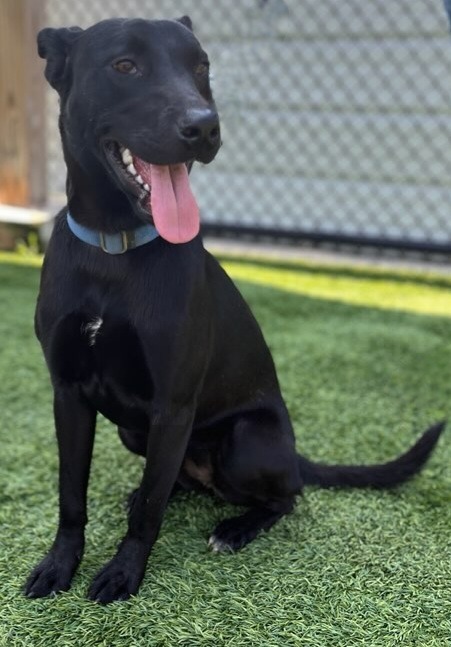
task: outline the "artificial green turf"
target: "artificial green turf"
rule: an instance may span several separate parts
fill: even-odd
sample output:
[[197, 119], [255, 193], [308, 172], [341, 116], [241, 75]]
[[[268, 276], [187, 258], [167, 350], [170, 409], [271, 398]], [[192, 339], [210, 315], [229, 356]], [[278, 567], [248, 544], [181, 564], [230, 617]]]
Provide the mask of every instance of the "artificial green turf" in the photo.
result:
[[[139, 480], [142, 462], [123, 448], [112, 425], [103, 420], [99, 423], [89, 496], [89, 523], [85, 556], [71, 590], [53, 599], [31, 600], [22, 597], [21, 588], [30, 568], [41, 558], [53, 538], [57, 509], [57, 468], [49, 379], [31, 326], [40, 270], [3, 255], [0, 261], [0, 439], [0, 646], [110, 647], [157, 646], [229, 646], [388, 647], [445, 647], [451, 644], [451, 428], [441, 440], [439, 448], [420, 476], [392, 492], [307, 490], [295, 512], [236, 555], [217, 555], [207, 552], [206, 537], [218, 521], [235, 512], [232, 507], [198, 495], [182, 495], [171, 504], [139, 595], [127, 602], [102, 607], [84, 599], [90, 580], [111, 555], [125, 527], [124, 498]], [[262, 325], [278, 366], [281, 384], [294, 421], [300, 449], [312, 457], [327, 461], [381, 461], [405, 449], [428, 424], [451, 414], [451, 280], [438, 277], [292, 264], [288, 265], [231, 259], [224, 263], [240, 280], [240, 287]]]

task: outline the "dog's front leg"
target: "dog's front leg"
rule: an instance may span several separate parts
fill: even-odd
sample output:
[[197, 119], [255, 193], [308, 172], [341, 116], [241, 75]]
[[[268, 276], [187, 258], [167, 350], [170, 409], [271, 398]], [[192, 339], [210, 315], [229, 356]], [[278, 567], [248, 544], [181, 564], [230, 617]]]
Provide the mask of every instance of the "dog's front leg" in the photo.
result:
[[164, 413], [152, 413], [152, 422], [148, 440], [146, 462], [141, 483], [133, 502], [129, 517], [127, 533], [122, 541], [114, 558], [98, 573], [89, 590], [89, 598], [104, 604], [117, 600], [124, 600], [137, 592], [144, 574], [149, 554], [157, 538], [168, 499], [176, 480], [184, 457], [194, 418], [194, 407], [185, 407], [176, 411], [170, 408], [165, 408]]
[[26, 594], [30, 597], [43, 597], [55, 592], [68, 590], [73, 576], [81, 558], [84, 547], [84, 531], [87, 520], [86, 505], [86, 496], [95, 430], [96, 412], [80, 395], [76, 387], [64, 389], [58, 387], [55, 391], [54, 404], [54, 412], [59, 454], [59, 505], [60, 511], [58, 528], [54, 542], [49, 552], [30, 574], [25, 589]]

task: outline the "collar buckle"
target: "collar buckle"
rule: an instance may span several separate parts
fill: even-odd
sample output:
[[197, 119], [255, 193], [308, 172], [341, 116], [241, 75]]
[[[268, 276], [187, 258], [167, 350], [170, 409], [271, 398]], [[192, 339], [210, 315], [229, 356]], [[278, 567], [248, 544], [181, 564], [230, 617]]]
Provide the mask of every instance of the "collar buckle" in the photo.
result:
[[[107, 238], [109, 236], [103, 232], [99, 232], [99, 240], [101, 249], [106, 253], [113, 255], [122, 254], [126, 252], [130, 247], [127, 232], [123, 230], [119, 232], [120, 236], [121, 248], [117, 249], [115, 244], [109, 246]], [[118, 234], [114, 235], [114, 241], [117, 242], [118, 240]]]

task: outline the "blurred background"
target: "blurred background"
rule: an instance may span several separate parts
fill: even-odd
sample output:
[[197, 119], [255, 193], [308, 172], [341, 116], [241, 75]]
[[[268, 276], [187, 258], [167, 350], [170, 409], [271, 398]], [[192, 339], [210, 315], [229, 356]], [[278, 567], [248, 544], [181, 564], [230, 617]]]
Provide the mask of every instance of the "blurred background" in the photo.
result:
[[46, 238], [46, 224], [65, 199], [65, 173], [57, 125], [58, 95], [44, 83], [42, 61], [36, 56], [35, 35], [40, 26], [86, 26], [112, 16], [158, 18], [191, 15], [196, 33], [211, 57], [215, 96], [222, 119], [224, 145], [213, 165], [195, 168], [192, 177], [206, 233], [237, 238], [248, 237], [272, 242], [284, 240], [299, 245], [330, 243], [377, 249], [414, 250], [445, 255], [451, 254], [451, 44], [445, 0], [371, 0], [243, 0], [237, 4], [226, 0], [119, 0], [71, 0], [1, 0], [0, 9], [0, 246], [11, 246], [24, 228], [38, 231]]

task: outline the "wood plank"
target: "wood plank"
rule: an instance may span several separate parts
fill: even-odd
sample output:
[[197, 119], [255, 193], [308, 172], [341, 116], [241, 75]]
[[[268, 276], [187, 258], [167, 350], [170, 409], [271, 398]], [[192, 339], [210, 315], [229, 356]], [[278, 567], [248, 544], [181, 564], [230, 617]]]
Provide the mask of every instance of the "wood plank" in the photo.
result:
[[3, 0], [0, 4], [0, 45], [2, 54], [0, 60], [0, 201], [14, 205], [41, 204], [45, 199], [45, 160], [43, 123], [44, 115], [44, 90], [42, 82], [35, 83], [36, 58], [35, 45], [31, 50], [31, 45], [42, 8], [42, 0]]
[[53, 216], [46, 210], [31, 209], [0, 204], [0, 223], [7, 223], [23, 225], [39, 226], [52, 220]]
[[27, 161], [26, 126], [24, 112], [22, 108], [25, 102], [24, 89], [24, 62], [22, 54], [22, 25], [24, 10], [23, 0], [4, 0], [0, 5], [0, 41], [3, 54], [0, 59], [0, 201], [15, 204], [26, 204], [28, 200], [27, 173]]

